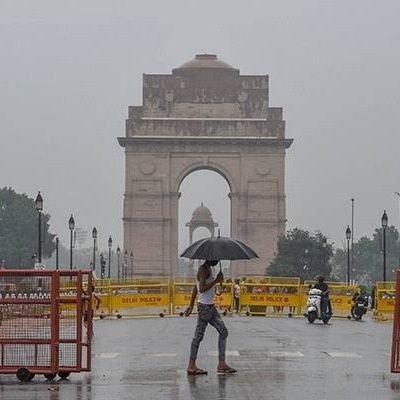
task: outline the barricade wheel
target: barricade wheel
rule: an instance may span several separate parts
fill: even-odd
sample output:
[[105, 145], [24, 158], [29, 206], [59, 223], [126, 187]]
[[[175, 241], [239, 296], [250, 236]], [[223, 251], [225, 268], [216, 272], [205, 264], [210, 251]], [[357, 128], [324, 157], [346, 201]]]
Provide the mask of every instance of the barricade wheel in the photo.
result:
[[55, 379], [56, 375], [56, 373], [53, 373], [49, 374], [44, 374], [44, 376], [47, 380], [51, 381]]
[[32, 380], [34, 378], [35, 374], [30, 372], [27, 368], [21, 368], [17, 370], [16, 375], [18, 379], [22, 382], [28, 382]]
[[61, 372], [59, 372], [58, 375], [61, 379], [67, 379], [69, 377], [70, 373], [71, 372], [63, 371]]

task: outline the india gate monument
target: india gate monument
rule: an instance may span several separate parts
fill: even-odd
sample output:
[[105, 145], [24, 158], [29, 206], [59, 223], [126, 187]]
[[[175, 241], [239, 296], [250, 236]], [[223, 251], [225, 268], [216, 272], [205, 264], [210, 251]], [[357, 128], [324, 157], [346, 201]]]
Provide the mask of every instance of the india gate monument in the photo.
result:
[[269, 75], [241, 75], [239, 70], [220, 60], [213, 54], [198, 54], [192, 60], [173, 70], [171, 74], [143, 74], [143, 104], [139, 106], [130, 106], [126, 123], [126, 136], [118, 138], [120, 145], [125, 148], [125, 186], [123, 220], [124, 230], [124, 248], [134, 253], [135, 274], [170, 275], [176, 274], [178, 259], [178, 210], [180, 194], [179, 187], [184, 178], [194, 171], [205, 169], [215, 171], [226, 179], [230, 190], [229, 196], [231, 203], [231, 237], [243, 241], [258, 253], [260, 258], [246, 261], [235, 261], [231, 263], [231, 276], [250, 274], [263, 275], [276, 250], [278, 237], [285, 232], [286, 215], [285, 206], [285, 154], [294, 139], [285, 139], [285, 125], [281, 107], [269, 107]]

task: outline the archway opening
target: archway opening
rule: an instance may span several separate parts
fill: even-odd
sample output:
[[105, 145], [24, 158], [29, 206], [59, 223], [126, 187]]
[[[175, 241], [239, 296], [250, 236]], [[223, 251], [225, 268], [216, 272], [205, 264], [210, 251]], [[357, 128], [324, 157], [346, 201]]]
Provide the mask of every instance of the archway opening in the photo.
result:
[[[181, 194], [179, 201], [178, 218], [178, 245], [179, 255], [192, 242], [211, 236], [214, 230], [214, 235], [231, 236], [231, 201], [229, 197], [230, 189], [228, 182], [221, 174], [211, 170], [204, 169], [192, 172], [185, 177], [181, 183], [179, 190]], [[199, 263], [179, 258], [178, 269], [178, 275], [186, 276], [195, 273]], [[230, 276], [230, 263], [225, 260], [222, 265], [225, 276]]]

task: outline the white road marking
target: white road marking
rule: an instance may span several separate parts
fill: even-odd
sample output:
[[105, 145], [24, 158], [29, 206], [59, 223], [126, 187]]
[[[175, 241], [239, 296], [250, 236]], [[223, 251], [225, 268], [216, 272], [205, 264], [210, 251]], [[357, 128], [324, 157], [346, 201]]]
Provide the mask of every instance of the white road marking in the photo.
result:
[[357, 353], [347, 352], [324, 352], [327, 354], [332, 357], [339, 358], [363, 358], [363, 356]]
[[157, 357], [176, 357], [177, 355], [177, 353], [151, 353], [153, 354], [148, 354], [148, 356]]
[[304, 354], [300, 352], [295, 352], [277, 351], [275, 352], [269, 352], [266, 354], [270, 357], [278, 357], [287, 358], [300, 357], [304, 357]]
[[[227, 350], [226, 353], [227, 356], [240, 356], [239, 352], [237, 351], [231, 350]], [[218, 356], [218, 352], [216, 351], [209, 351], [208, 354], [210, 356]]]
[[96, 353], [95, 358], [108, 359], [114, 358], [118, 356], [120, 354], [118, 353], [99, 353], [101, 354], [97, 354]]

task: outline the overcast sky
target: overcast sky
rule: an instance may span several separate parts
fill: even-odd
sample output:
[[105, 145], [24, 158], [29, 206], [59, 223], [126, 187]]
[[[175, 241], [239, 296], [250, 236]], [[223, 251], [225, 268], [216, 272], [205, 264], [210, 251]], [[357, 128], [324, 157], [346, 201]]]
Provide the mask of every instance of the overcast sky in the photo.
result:
[[[90, 232], [93, 226], [97, 227], [102, 247], [111, 233], [115, 243], [122, 244], [122, 208], [124, 188], [124, 152], [117, 142], [117, 136], [124, 136], [128, 105], [142, 105], [142, 73], [170, 73], [172, 69], [193, 58], [196, 53], [213, 53], [245, 74], [270, 74], [270, 106], [283, 106], [287, 137], [295, 138], [287, 154], [286, 187], [288, 228], [299, 227], [312, 231], [320, 230], [341, 248], [346, 226], [351, 223], [351, 198], [355, 197], [355, 238], [371, 235], [386, 208], [390, 224], [400, 225], [399, 200], [393, 192], [400, 191], [399, 167], [400, 87], [400, 2], [368, 0], [219, 1], [211, 0], [192, 1], [44, 0], [0, 0], [0, 187], [9, 186], [34, 198], [40, 189], [43, 195], [45, 211], [51, 214], [51, 231], [68, 247], [68, 218], [73, 213], [77, 226]], [[180, 220], [183, 225], [201, 200], [201, 194], [195, 191], [209, 175], [195, 174], [184, 182]], [[216, 197], [203, 199], [226, 234], [229, 229], [228, 199], [224, 204], [225, 189]]]

